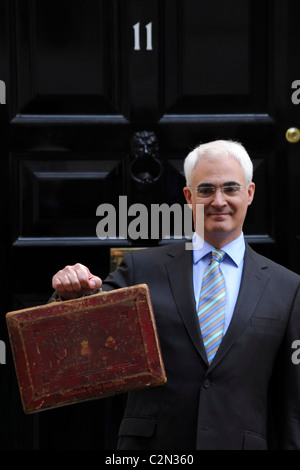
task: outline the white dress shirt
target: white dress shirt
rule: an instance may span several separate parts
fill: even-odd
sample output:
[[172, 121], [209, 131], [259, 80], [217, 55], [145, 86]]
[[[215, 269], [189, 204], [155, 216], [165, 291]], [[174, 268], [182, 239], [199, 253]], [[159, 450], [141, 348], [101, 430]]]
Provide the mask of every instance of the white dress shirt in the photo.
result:
[[[224, 259], [220, 265], [222, 271], [225, 279], [226, 297], [226, 307], [224, 333], [226, 332], [232, 318], [240, 287], [244, 261], [245, 245], [244, 236], [242, 232], [239, 237], [222, 248], [225, 253]], [[204, 272], [211, 259], [211, 255], [210, 254], [214, 247], [205, 241], [201, 240], [196, 232], [193, 237], [193, 278], [195, 301], [197, 310], [201, 290], [201, 286]]]

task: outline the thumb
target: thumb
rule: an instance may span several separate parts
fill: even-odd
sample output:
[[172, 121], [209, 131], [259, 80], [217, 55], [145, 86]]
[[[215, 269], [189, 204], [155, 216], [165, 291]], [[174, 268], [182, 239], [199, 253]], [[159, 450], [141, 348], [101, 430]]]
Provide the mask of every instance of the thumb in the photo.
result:
[[89, 282], [89, 287], [92, 289], [100, 288], [102, 284], [102, 280], [98, 277], [93, 275], [90, 275], [88, 282]]

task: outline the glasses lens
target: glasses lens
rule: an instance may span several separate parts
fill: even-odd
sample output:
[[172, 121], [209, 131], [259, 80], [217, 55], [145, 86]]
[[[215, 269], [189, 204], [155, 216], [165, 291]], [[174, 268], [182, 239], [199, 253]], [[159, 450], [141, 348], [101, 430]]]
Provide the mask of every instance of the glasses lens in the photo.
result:
[[241, 188], [241, 186], [237, 185], [232, 185], [228, 186], [223, 186], [222, 188], [222, 192], [227, 196], [234, 196], [238, 194]]
[[214, 186], [210, 186], [204, 187], [199, 186], [196, 191], [197, 196], [200, 198], [206, 198], [210, 197], [215, 193], [216, 189]]

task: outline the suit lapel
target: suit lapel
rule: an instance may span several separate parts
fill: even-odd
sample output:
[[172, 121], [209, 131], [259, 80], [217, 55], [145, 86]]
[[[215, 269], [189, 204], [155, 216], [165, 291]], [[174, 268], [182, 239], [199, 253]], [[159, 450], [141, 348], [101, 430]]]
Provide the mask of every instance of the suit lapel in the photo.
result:
[[166, 265], [173, 296], [179, 312], [192, 341], [194, 345], [205, 362], [207, 363], [206, 354], [201, 335], [196, 309], [193, 286], [193, 250], [185, 250], [185, 243], [177, 243], [174, 245], [170, 246], [169, 255], [169, 259]]
[[243, 272], [240, 289], [236, 305], [231, 322], [225, 335], [214, 359], [211, 364], [210, 369], [216, 366], [221, 361], [248, 323], [256, 308], [269, 277], [264, 269], [266, 266], [260, 262], [255, 252], [247, 245], [245, 255]]

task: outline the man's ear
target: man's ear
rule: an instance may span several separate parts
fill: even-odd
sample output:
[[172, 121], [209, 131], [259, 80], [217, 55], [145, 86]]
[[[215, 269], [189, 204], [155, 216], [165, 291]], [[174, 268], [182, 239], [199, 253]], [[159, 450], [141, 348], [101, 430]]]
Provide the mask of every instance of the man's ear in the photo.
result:
[[191, 198], [192, 194], [191, 191], [188, 187], [184, 187], [183, 190], [186, 201], [189, 206], [190, 209], [192, 209], [192, 196]]
[[248, 206], [251, 205], [252, 202], [254, 197], [255, 189], [255, 185], [252, 181], [249, 185], [248, 190]]

